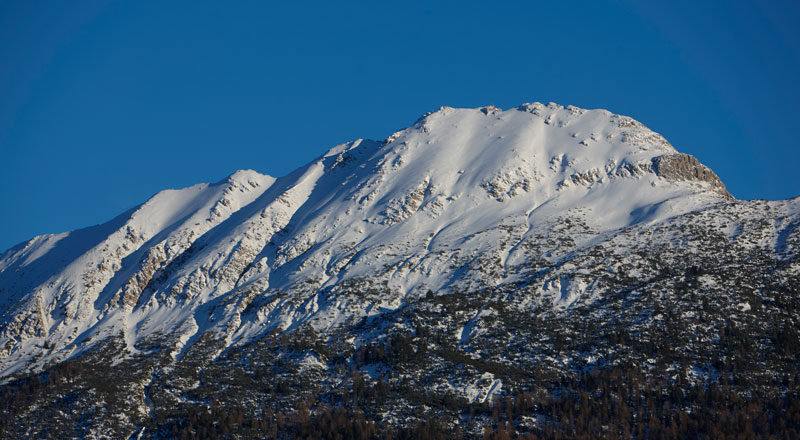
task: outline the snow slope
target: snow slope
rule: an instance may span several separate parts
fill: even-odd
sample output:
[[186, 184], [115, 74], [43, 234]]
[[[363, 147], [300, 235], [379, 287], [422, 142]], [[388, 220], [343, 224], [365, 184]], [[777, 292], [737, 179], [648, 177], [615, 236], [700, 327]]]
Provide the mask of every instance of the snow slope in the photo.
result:
[[[362, 318], [396, 310], [411, 298], [427, 294], [494, 286], [526, 280], [527, 268], [539, 258], [555, 263], [571, 252], [610, 238], [625, 228], [655, 224], [688, 212], [736, 204], [714, 173], [690, 156], [679, 153], [662, 137], [632, 119], [605, 111], [532, 103], [511, 110], [442, 108], [382, 141], [358, 140], [335, 147], [308, 165], [277, 179], [251, 171], [238, 171], [222, 182], [160, 192], [144, 204], [102, 225], [67, 233], [39, 236], [0, 255], [0, 377], [28, 370], [74, 356], [110, 339], [119, 338], [129, 354], [146, 353], [147, 341], [157, 338], [174, 340], [171, 355], [179, 359], [198, 338], [207, 334], [224, 341], [224, 346], [244, 343], [272, 331], [287, 331], [306, 323], [323, 334]], [[555, 278], [541, 293], [559, 292], [551, 306], [561, 311], [587, 293], [587, 284], [563, 284]], [[545, 234], [554, 237], [568, 225], [570, 246], [552, 245], [552, 252], [533, 255], [528, 244]], [[798, 216], [798, 201], [774, 202], [790, 221]], [[472, 329], [465, 329], [460, 337], [467, 340]]]

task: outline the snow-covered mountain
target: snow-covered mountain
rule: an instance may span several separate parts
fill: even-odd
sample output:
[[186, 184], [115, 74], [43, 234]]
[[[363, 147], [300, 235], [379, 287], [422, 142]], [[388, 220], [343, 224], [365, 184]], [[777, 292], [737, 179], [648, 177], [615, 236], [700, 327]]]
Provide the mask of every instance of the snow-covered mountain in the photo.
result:
[[[145, 376], [164, 374], [191, 355], [198, 341], [214, 348], [204, 352], [203, 366], [234, 349], [247, 347], [268, 336], [311, 331], [322, 340], [341, 334], [353, 350], [389, 335], [390, 324], [369, 331], [352, 329], [395, 316], [422, 299], [483, 291], [488, 299], [460, 319], [457, 313], [441, 318], [455, 345], [479, 357], [481, 336], [491, 332], [497, 312], [486, 306], [490, 299], [520, 312], [566, 317], [579, 307], [605, 301], [618, 285], [608, 277], [651, 278], [671, 264], [638, 265], [642, 254], [665, 248], [676, 250], [674, 265], [699, 252], [685, 230], [702, 224], [714, 238], [746, 252], [758, 247], [786, 264], [784, 276], [796, 278], [800, 199], [775, 202], [734, 200], [714, 173], [691, 156], [677, 151], [661, 136], [631, 118], [604, 111], [535, 103], [504, 111], [493, 107], [474, 109], [440, 108], [381, 142], [361, 139], [337, 146], [309, 164], [280, 179], [249, 171], [238, 171], [222, 182], [160, 192], [143, 204], [102, 225], [71, 232], [37, 237], [0, 254], [0, 376], [6, 380], [114, 345], [114, 365], [163, 355]], [[457, 394], [473, 402], [502, 391], [502, 381], [475, 379], [446, 379]], [[311, 363], [324, 370], [325, 361], [318, 352]]]
[[[529, 262], [523, 244], [538, 230], [568, 213], [585, 225], [583, 246], [610, 232], [639, 223], [651, 223], [731, 199], [715, 174], [689, 156], [679, 154], [665, 139], [629, 118], [603, 111], [532, 103], [506, 112], [495, 108], [469, 109], [443, 108], [381, 142], [359, 140], [333, 148], [312, 163], [279, 180], [250, 171], [239, 171], [221, 183], [160, 192], [141, 206], [105, 224], [71, 233], [40, 236], [3, 254], [1, 262], [3, 313], [0, 367], [4, 376], [34, 365], [72, 357], [108, 336], [122, 335], [130, 352], [137, 352], [137, 341], [155, 334], [171, 335], [178, 342], [174, 355], [179, 356], [185, 345], [209, 330], [224, 334], [230, 343], [244, 342], [274, 329], [286, 330], [309, 320], [321, 332], [350, 320], [399, 308], [408, 297], [480, 285], [491, 286], [520, 280], [520, 268]], [[372, 284], [382, 293], [367, 301], [350, 298], [338, 288], [355, 282]], [[476, 274], [462, 269], [479, 260], [497, 260], [496, 272]], [[586, 292], [576, 291], [553, 305], [564, 306]]]

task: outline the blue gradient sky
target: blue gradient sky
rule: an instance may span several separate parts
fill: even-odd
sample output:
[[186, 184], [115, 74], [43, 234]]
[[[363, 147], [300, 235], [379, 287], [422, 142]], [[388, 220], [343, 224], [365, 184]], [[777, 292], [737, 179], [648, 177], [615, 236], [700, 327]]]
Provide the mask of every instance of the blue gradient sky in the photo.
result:
[[220, 2], [0, 1], [0, 251], [37, 234], [69, 230], [104, 222], [161, 190], [220, 180], [237, 169], [249, 168], [278, 177], [313, 159], [335, 144], [359, 137], [381, 139], [442, 105], [472, 107], [493, 104], [506, 109], [532, 100], [605, 109], [632, 116], [664, 135], [680, 151], [693, 154], [719, 174], [735, 197], [776, 199], [800, 196], [800, 110], [800, 7], [798, 2], [690, 1], [463, 2], [368, 2], [337, 5], [332, 2], [236, 2], [225, 9]]

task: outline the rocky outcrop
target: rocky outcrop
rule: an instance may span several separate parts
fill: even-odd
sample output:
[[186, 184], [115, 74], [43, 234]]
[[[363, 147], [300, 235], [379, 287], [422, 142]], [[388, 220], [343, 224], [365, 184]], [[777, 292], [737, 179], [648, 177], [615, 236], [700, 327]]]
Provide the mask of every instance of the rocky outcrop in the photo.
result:
[[734, 198], [726, 189], [724, 184], [714, 172], [700, 162], [694, 157], [688, 154], [680, 153], [667, 154], [656, 157], [652, 160], [654, 173], [659, 176], [670, 181], [699, 181], [708, 183], [713, 189], [731, 198]]

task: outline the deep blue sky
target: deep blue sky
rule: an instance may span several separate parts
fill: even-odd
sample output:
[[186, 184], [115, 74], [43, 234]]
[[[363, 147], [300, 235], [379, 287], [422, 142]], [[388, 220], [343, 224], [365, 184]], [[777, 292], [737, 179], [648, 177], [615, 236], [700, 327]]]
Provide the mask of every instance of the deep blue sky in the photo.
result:
[[793, 1], [655, 1], [647, 5], [639, 1], [401, 2], [298, 2], [0, 1], [0, 251], [37, 234], [69, 230], [104, 222], [161, 190], [220, 180], [237, 169], [249, 168], [278, 177], [304, 164], [335, 144], [360, 137], [381, 139], [442, 105], [472, 107], [493, 104], [506, 109], [531, 101], [551, 101], [631, 115], [665, 136], [682, 152], [693, 154], [719, 174], [735, 197], [779, 199], [800, 195], [800, 84], [800, 4]]

